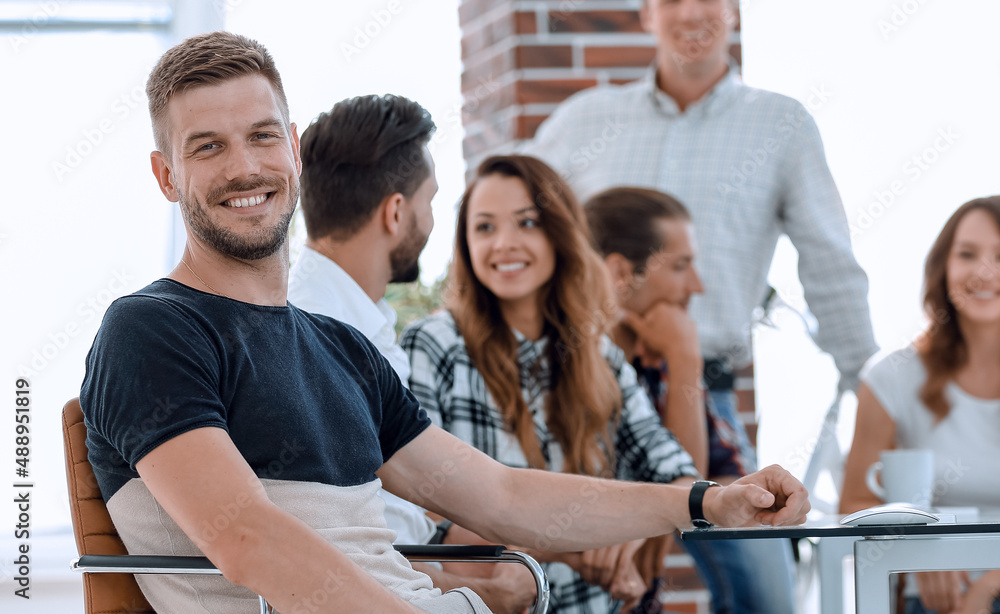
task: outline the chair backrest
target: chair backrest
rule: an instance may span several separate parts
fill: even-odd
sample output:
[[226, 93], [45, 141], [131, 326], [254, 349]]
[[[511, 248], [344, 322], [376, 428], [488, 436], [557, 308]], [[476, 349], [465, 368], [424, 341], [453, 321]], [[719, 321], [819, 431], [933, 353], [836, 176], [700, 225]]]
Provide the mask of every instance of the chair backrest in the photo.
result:
[[[86, 443], [87, 432], [79, 399], [74, 398], [65, 405], [63, 411], [63, 431], [70, 507], [77, 548], [80, 555], [93, 554], [123, 555], [128, 553], [115, 528], [103, 499], [92, 467], [89, 461]], [[85, 601], [85, 614], [155, 614], [131, 574], [83, 574]]]

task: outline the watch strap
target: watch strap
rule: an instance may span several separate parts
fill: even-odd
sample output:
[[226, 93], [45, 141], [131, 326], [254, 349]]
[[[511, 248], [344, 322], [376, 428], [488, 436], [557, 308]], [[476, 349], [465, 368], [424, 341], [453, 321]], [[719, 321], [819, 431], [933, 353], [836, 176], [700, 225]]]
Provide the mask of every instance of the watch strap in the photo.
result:
[[446, 536], [448, 532], [453, 525], [453, 521], [444, 518], [441, 522], [437, 523], [435, 531], [428, 544], [443, 544]]
[[703, 502], [705, 491], [712, 486], [721, 486], [714, 481], [704, 480], [693, 481], [689, 495], [688, 506], [692, 524], [697, 528], [707, 528], [713, 526], [705, 517], [703, 507]]

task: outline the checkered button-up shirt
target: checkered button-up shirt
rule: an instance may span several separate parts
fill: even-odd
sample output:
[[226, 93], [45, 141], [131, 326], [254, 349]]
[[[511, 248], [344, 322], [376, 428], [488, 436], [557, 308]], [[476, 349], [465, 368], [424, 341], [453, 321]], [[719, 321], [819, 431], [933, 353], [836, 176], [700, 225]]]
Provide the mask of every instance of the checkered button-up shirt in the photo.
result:
[[805, 106], [789, 97], [743, 85], [734, 68], [702, 98], [681, 112], [673, 99], [655, 86], [655, 66], [643, 79], [627, 85], [591, 88], [568, 99], [541, 126], [534, 140], [524, 145], [525, 152], [542, 158], [565, 177], [582, 200], [612, 186], [635, 186], [656, 189], [675, 196], [691, 210], [699, 252], [698, 266], [706, 288], [705, 295], [694, 297], [690, 305], [706, 357], [725, 359], [736, 367], [749, 361], [751, 314], [765, 297], [767, 275], [779, 236], [786, 233], [799, 253], [798, 269], [807, 302], [818, 322], [817, 342], [833, 356], [845, 387], [856, 388], [862, 364], [876, 351], [867, 302], [868, 279], [853, 257], [847, 217], [826, 161], [819, 130]]
[[[462, 338], [449, 312], [442, 312], [414, 323], [403, 333], [401, 344], [411, 360], [410, 389], [434, 423], [502, 463], [515, 467], [527, 467], [528, 463], [514, 434], [508, 430], [486, 387], [483, 377], [471, 361]], [[613, 438], [616, 456], [616, 477], [620, 479], [668, 483], [684, 476], [697, 476], [692, 460], [669, 431], [663, 427], [644, 390], [639, 386], [634, 369], [625, 362], [622, 351], [605, 338], [601, 349], [621, 388], [623, 409]], [[551, 373], [547, 359], [546, 340], [530, 341], [516, 332], [522, 395], [533, 417], [536, 431], [549, 471], [561, 471], [563, 464], [561, 448], [548, 429], [545, 418], [545, 397], [550, 389]], [[598, 587], [589, 585], [566, 565], [555, 563], [545, 565], [552, 588], [553, 611], [563, 613], [604, 613], [613, 611], [614, 601]]]

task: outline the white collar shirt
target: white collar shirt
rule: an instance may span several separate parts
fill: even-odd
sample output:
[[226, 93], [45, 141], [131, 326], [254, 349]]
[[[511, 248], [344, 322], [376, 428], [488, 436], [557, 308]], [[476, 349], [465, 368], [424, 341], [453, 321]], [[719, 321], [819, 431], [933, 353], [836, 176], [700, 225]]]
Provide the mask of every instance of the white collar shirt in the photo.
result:
[[[333, 260], [308, 247], [304, 247], [299, 257], [289, 272], [288, 300], [297, 307], [306, 311], [331, 317], [354, 327], [372, 342], [393, 368], [404, 386], [408, 387], [410, 368], [408, 356], [398, 344], [395, 329], [397, 315], [385, 299], [373, 302], [357, 282]], [[387, 525], [397, 533], [395, 544], [426, 544], [434, 534], [435, 524], [419, 507], [384, 490], [380, 490], [379, 494], [385, 502], [385, 514]]]
[[306, 311], [332, 317], [356, 328], [372, 342], [393, 367], [404, 386], [408, 385], [410, 367], [407, 355], [398, 345], [395, 329], [397, 315], [385, 299], [373, 302], [357, 282], [333, 260], [308, 247], [304, 248], [289, 273], [288, 300], [297, 307]]
[[784, 295], [802, 292], [819, 325], [815, 337], [819, 346], [834, 357], [844, 385], [854, 388], [861, 365], [876, 351], [867, 302], [868, 280], [852, 254], [851, 229], [826, 159], [818, 128], [805, 106], [791, 98], [744, 85], [734, 66], [708, 93], [681, 112], [674, 100], [656, 86], [655, 65], [643, 79], [621, 86], [600, 86], [578, 93], [560, 105], [522, 150], [548, 162], [568, 181], [581, 201], [612, 186], [648, 187], [673, 195], [691, 211], [699, 253], [697, 262], [706, 293], [693, 297], [689, 310], [697, 323], [703, 354], [739, 366], [749, 361], [752, 315], [766, 296], [768, 274], [779, 236], [786, 234], [799, 253], [798, 272], [803, 288], [782, 288]]

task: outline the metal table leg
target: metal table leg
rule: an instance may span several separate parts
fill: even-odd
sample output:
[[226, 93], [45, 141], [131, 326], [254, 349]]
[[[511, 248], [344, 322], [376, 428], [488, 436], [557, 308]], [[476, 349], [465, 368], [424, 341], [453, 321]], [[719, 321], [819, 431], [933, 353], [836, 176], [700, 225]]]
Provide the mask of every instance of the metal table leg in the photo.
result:
[[820, 600], [820, 614], [843, 614], [844, 610], [843, 597], [843, 559], [854, 552], [854, 543], [860, 539], [857, 537], [823, 537], [818, 540], [817, 547]]

